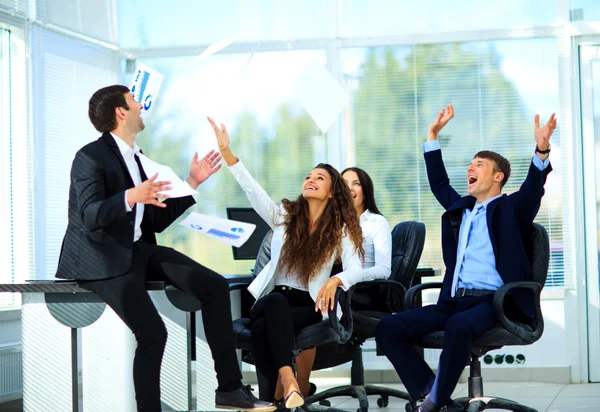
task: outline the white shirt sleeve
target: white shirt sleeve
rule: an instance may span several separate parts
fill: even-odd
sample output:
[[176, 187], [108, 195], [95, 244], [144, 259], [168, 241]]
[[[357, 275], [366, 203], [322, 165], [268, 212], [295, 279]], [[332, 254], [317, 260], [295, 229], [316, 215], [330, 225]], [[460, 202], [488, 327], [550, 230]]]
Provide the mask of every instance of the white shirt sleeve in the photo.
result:
[[244, 190], [251, 205], [263, 220], [273, 229], [282, 221], [282, 211], [278, 205], [273, 201], [267, 193], [253, 177], [240, 160], [232, 166], [228, 167], [234, 177], [242, 189]]
[[132, 210], [132, 209], [129, 205], [127, 201], [127, 194], [130, 189], [128, 190], [126, 190], [124, 196], [125, 208], [126, 212], [131, 212]]
[[363, 280], [363, 272], [361, 260], [358, 252], [349, 237], [345, 234], [342, 238], [342, 261], [343, 271], [336, 275], [342, 282], [341, 288], [346, 291], [355, 284]]
[[391, 273], [391, 253], [392, 243], [391, 230], [389, 224], [385, 218], [381, 216], [377, 223], [377, 228], [373, 236], [374, 256], [375, 264], [374, 266], [363, 270], [363, 279], [360, 281], [368, 281], [380, 279], [388, 279]]

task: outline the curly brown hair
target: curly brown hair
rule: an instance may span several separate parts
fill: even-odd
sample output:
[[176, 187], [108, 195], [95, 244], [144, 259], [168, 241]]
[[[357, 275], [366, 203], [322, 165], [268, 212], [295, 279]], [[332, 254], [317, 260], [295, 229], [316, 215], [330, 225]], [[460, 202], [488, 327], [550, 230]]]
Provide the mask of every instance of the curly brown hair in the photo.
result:
[[314, 231], [310, 234], [309, 210], [307, 200], [301, 195], [294, 201], [283, 199], [282, 203], [287, 212], [284, 223], [286, 227], [286, 236], [281, 252], [279, 263], [281, 269], [288, 273], [296, 273], [301, 284], [308, 285], [309, 281], [322, 266], [335, 254], [337, 260], [341, 255], [341, 240], [344, 234], [348, 235], [362, 259], [364, 255], [362, 230], [360, 224], [349, 188], [338, 171], [329, 164], [320, 163], [313, 169], [323, 169], [327, 171], [332, 181], [331, 190], [332, 196], [317, 223]]

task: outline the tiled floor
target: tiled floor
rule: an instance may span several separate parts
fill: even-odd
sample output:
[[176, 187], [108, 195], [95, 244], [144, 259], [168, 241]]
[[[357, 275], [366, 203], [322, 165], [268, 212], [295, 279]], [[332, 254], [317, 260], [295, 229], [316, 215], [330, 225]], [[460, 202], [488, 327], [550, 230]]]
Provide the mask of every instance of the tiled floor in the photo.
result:
[[[600, 412], [600, 384], [575, 384], [569, 385], [532, 382], [528, 383], [524, 382], [485, 382], [484, 387], [485, 395], [508, 398], [538, 410], [538, 412], [565, 412], [569, 411], [580, 412]], [[406, 400], [390, 398], [388, 407], [384, 408], [377, 407], [377, 396], [371, 396], [369, 400], [369, 411], [404, 412]], [[332, 407], [354, 412], [358, 409], [357, 400], [350, 397], [331, 399]], [[320, 390], [348, 383], [343, 379], [330, 379], [322, 378], [313, 380]], [[467, 384], [459, 384], [452, 397], [467, 396]], [[403, 386], [399, 384], [390, 384], [385, 386], [403, 390]], [[496, 409], [488, 409], [487, 411], [501, 411]]]

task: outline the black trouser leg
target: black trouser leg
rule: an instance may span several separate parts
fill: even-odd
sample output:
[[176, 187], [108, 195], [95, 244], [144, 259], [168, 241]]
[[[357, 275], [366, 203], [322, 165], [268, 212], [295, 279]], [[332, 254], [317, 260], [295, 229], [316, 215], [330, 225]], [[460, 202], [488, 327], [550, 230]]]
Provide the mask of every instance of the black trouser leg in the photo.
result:
[[242, 377], [235, 349], [228, 282], [224, 277], [198, 263], [190, 258], [171, 248], [152, 246], [159, 249], [150, 259], [148, 270], [149, 276], [153, 279], [160, 279], [168, 281], [181, 290], [197, 297], [203, 303], [201, 311], [207, 342], [211, 350], [220, 391], [230, 391], [242, 386], [241, 381]]

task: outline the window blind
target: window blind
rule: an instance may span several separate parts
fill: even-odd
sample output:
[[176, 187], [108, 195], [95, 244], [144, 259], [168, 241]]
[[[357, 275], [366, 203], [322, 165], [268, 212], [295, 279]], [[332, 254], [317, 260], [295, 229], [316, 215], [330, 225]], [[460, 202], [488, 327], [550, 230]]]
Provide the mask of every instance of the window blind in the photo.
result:
[[[533, 103], [540, 104], [527, 88], [506, 74], [507, 70], [502, 61], [503, 56], [511, 55], [511, 60], [525, 66], [530, 58], [527, 52], [531, 46], [542, 49], [548, 56], [550, 66], [557, 65], [556, 41], [552, 38], [520, 41], [456, 43], [342, 50], [342, 67], [351, 67], [359, 56], [359, 70], [346, 69], [345, 80], [352, 97], [352, 103], [346, 114], [344, 140], [356, 143], [350, 161], [363, 168], [373, 177], [377, 202], [392, 226], [404, 220], [419, 220], [427, 225], [426, 245], [420, 262], [421, 267], [444, 268], [441, 250], [441, 216], [444, 211], [433, 196], [428, 183], [421, 144], [426, 141], [428, 127], [441, 108], [452, 102], [456, 116], [442, 131], [439, 137], [446, 168], [452, 185], [461, 195], [466, 195], [466, 167], [479, 150], [493, 150], [503, 155], [511, 162], [512, 174], [503, 191], [508, 194], [518, 190], [526, 175], [534, 153], [533, 116], [539, 108], [529, 106]], [[555, 171], [549, 175], [546, 191], [536, 221], [546, 227], [551, 239], [551, 258], [547, 285], [571, 287], [573, 283], [570, 273], [565, 273], [572, 255], [563, 225], [570, 213], [568, 201], [563, 202], [560, 195], [565, 189], [562, 177], [569, 169], [569, 160], [560, 151], [560, 127], [552, 136], [553, 150], [551, 158]], [[544, 108], [548, 105], [558, 109], [558, 88], [544, 88]], [[539, 113], [547, 119], [550, 113]]]
[[38, 27], [32, 27], [32, 85], [37, 95], [33, 100], [34, 160], [33, 168], [36, 265], [35, 277], [41, 279], [54, 277], [61, 246], [67, 223], [68, 197], [71, 164], [75, 154], [83, 145], [99, 137], [99, 133], [93, 128], [87, 116], [88, 100], [97, 89], [117, 82], [119, 61], [117, 53], [89, 43], [46, 31]]

